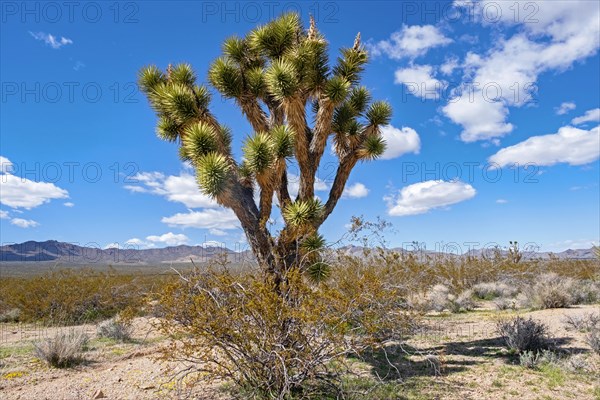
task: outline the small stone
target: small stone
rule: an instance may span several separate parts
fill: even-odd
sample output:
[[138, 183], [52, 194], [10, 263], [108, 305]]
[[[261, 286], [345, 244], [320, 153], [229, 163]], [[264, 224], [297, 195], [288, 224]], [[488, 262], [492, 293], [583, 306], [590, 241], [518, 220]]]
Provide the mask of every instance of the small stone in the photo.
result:
[[95, 399], [99, 399], [106, 398], [102, 390], [97, 390], [94, 394], [92, 398]]
[[140, 387], [143, 391], [144, 390], [154, 389], [155, 387], [155, 385], [151, 384], [145, 384], [147, 385], [143, 385]]

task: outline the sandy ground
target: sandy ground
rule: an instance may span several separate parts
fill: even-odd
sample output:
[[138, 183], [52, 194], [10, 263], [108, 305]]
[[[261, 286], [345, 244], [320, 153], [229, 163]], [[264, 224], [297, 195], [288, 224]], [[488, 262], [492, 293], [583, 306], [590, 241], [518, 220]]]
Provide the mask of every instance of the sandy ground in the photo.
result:
[[[384, 398], [481, 400], [490, 399], [600, 399], [600, 357], [591, 353], [582, 333], [566, 329], [563, 321], [566, 315], [581, 315], [592, 312], [600, 312], [600, 306], [577, 306], [572, 308], [535, 311], [492, 311], [484, 304], [477, 312], [433, 315], [426, 318], [429, 329], [409, 340], [401, 351], [402, 355], [398, 364], [403, 383], [398, 385], [398, 395]], [[227, 399], [217, 386], [198, 384], [191, 389], [175, 384], [169, 376], [179, 365], [158, 361], [157, 348], [166, 342], [153, 328], [150, 319], [137, 319], [135, 323], [134, 342], [124, 344], [94, 338], [85, 354], [86, 362], [72, 369], [53, 369], [36, 359], [33, 353], [33, 341], [54, 335], [60, 328], [40, 328], [29, 325], [0, 324], [0, 399], [48, 400], [105, 398], [110, 399]], [[560, 348], [566, 354], [576, 354], [585, 361], [586, 369], [574, 372], [550, 369], [540, 371], [528, 370], [515, 364], [514, 357], [506, 352], [494, 331], [495, 320], [519, 313], [547, 323]], [[435, 355], [441, 373], [437, 376], [426, 354]], [[86, 330], [93, 339], [95, 334], [95, 325], [84, 325], [77, 328]]]

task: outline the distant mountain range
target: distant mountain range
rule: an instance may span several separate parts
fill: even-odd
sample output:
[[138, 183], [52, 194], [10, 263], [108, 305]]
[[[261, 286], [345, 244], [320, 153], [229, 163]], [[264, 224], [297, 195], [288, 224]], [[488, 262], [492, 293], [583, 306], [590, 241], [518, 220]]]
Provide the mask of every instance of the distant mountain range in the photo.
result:
[[42, 242], [30, 241], [18, 244], [5, 245], [0, 247], [0, 262], [56, 262], [62, 264], [100, 264], [104, 265], [113, 264], [157, 265], [168, 263], [191, 263], [190, 259], [199, 263], [206, 262], [218, 256], [226, 256], [229, 261], [239, 263], [254, 260], [252, 253], [246, 250], [237, 252], [224, 247], [198, 246], [192, 246], [184, 245], [161, 248], [142, 249], [128, 248], [121, 249], [117, 248], [102, 248], [90, 246], [83, 246], [51, 240]]
[[[250, 250], [236, 251], [224, 247], [194, 246], [182, 245], [162, 248], [140, 249], [129, 248], [125, 249], [112, 248], [102, 249], [98, 247], [78, 245], [51, 240], [42, 242], [30, 241], [18, 244], [5, 245], [0, 247], [0, 262], [53, 262], [63, 264], [97, 264], [106, 265], [110, 264], [127, 265], [162, 265], [172, 263], [176, 264], [196, 262], [201, 263], [209, 261], [218, 256], [225, 256], [229, 261], [237, 264], [247, 262], [254, 262], [254, 258]], [[551, 257], [562, 259], [595, 259], [594, 250], [590, 249], [567, 250], [559, 253], [541, 252], [523, 252], [523, 259], [547, 259]], [[444, 253], [424, 250], [411, 251], [400, 248], [385, 250], [416, 254], [420, 258], [448, 255]], [[344, 254], [359, 256], [364, 256], [364, 248], [359, 246], [347, 246], [340, 249]], [[467, 255], [478, 257], [484, 255], [491, 255], [492, 251], [475, 250]], [[503, 250], [503, 254], [508, 253]]]

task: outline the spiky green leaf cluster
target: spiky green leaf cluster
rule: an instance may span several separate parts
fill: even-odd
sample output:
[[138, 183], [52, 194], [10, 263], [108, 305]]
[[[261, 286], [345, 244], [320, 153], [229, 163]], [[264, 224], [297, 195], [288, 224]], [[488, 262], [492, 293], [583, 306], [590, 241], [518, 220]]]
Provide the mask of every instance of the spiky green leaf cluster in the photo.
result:
[[197, 181], [201, 189], [209, 196], [216, 198], [226, 190], [229, 176], [231, 169], [231, 165], [225, 156], [214, 152], [212, 152], [197, 158], [196, 165], [197, 173], [196, 175]]
[[276, 159], [275, 149], [274, 148], [272, 138], [267, 133], [259, 132], [246, 140], [244, 147], [244, 155], [247, 166], [254, 174], [261, 174], [266, 172], [273, 167]]
[[218, 141], [216, 133], [213, 127], [203, 122], [201, 122], [188, 126], [185, 130], [185, 134], [182, 140], [182, 148], [185, 159], [195, 162], [208, 153], [216, 152], [218, 149]]
[[371, 135], [366, 138], [363, 143], [359, 151], [359, 157], [364, 160], [374, 160], [380, 157], [384, 152], [386, 148], [386, 144], [384, 139], [378, 135]]
[[274, 147], [275, 154], [278, 159], [282, 159], [287, 158], [293, 156], [294, 152], [294, 147], [295, 139], [294, 132], [286, 125], [282, 125], [276, 127], [272, 129], [271, 134], [272, 139]]
[[366, 117], [369, 121], [371, 125], [377, 126], [384, 125], [388, 124], [391, 118], [392, 112], [391, 106], [387, 102], [383, 101], [379, 101], [372, 103], [366, 113]]
[[283, 214], [284, 218], [289, 225], [293, 227], [299, 227], [310, 224], [312, 222], [317, 220], [320, 216], [323, 210], [323, 206], [318, 199], [310, 199], [305, 201], [299, 200], [288, 204], [283, 210]]
[[316, 284], [321, 283], [325, 281], [331, 276], [332, 270], [331, 265], [323, 261], [316, 261], [308, 266], [306, 270], [306, 274], [311, 281]]
[[304, 239], [301, 245], [302, 249], [308, 253], [318, 251], [324, 248], [326, 243], [324, 237], [321, 235], [316, 233]]

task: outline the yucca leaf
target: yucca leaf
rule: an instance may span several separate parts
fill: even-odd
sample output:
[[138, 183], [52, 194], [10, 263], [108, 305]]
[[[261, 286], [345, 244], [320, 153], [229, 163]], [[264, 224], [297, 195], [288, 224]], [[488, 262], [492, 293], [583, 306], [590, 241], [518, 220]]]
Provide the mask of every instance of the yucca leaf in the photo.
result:
[[139, 71], [138, 76], [138, 83], [139, 87], [142, 92], [147, 93], [153, 90], [158, 84], [166, 82], [166, 78], [159, 68], [154, 65], [150, 65], [143, 68]]
[[299, 84], [293, 64], [281, 59], [279, 59], [271, 64], [271, 65], [267, 70], [265, 74], [265, 79], [269, 93], [274, 96], [278, 100], [283, 100], [294, 95], [298, 89]]
[[275, 156], [273, 142], [270, 136], [263, 132], [258, 132], [254, 136], [247, 139], [244, 146], [244, 157], [251, 171], [258, 174], [262, 173], [273, 167]]
[[369, 107], [366, 114], [366, 118], [369, 120], [370, 124], [375, 126], [384, 125], [388, 124], [391, 118], [392, 113], [392, 109], [388, 102], [382, 101], [378, 101], [372, 103]]
[[368, 103], [372, 100], [369, 91], [363, 86], [355, 87], [351, 90], [348, 101], [349, 103], [355, 111], [355, 115], [361, 114], [366, 110]]
[[179, 135], [180, 126], [174, 121], [170, 118], [166, 116], [160, 116], [158, 120], [156, 130], [157, 136], [164, 140], [172, 142], [176, 141]]
[[342, 49], [342, 54], [339, 58], [336, 66], [333, 71], [334, 75], [341, 77], [354, 84], [360, 79], [360, 75], [364, 69], [364, 66], [368, 60], [367, 53], [361, 49]]
[[332, 270], [331, 266], [327, 263], [322, 261], [318, 261], [308, 266], [306, 270], [306, 274], [311, 281], [316, 284], [326, 281], [331, 275]]
[[197, 105], [195, 95], [189, 88], [179, 84], [168, 84], [170, 85], [159, 86], [157, 93], [161, 107], [167, 114], [167, 115], [177, 123], [183, 125], [192, 119], [198, 118], [200, 115]]
[[225, 156], [213, 152], [198, 158], [196, 166], [197, 170], [197, 181], [201, 189], [209, 196], [215, 198], [225, 190], [226, 188], [231, 166]]
[[184, 63], [183, 64], [179, 64], [174, 67], [171, 71], [170, 75], [170, 79], [173, 83], [177, 83], [185, 86], [192, 87], [194, 86], [196, 80], [196, 76], [191, 65]]
[[182, 141], [182, 146], [185, 150], [187, 155], [190, 159], [195, 160], [209, 153], [217, 151], [217, 139], [215, 130], [209, 125], [203, 122], [199, 122], [189, 126], [185, 129]]
[[243, 65], [248, 56], [248, 48], [247, 44], [244, 39], [235, 36], [225, 39], [223, 46], [223, 53], [236, 62], [241, 65]]
[[350, 88], [350, 83], [344, 78], [338, 76], [334, 76], [326, 82], [324, 89], [324, 93], [330, 100], [336, 104], [342, 102], [346, 97]]
[[294, 140], [295, 142], [294, 132], [286, 125], [282, 125], [276, 127], [271, 130], [271, 135], [275, 153], [276, 158], [279, 159], [287, 158], [293, 156], [294, 152]]
[[251, 93], [258, 98], [263, 97], [266, 89], [266, 85], [263, 68], [259, 67], [256, 67], [245, 72], [246, 82]]
[[325, 247], [326, 242], [323, 236], [317, 233], [307, 238], [302, 242], [301, 247], [307, 252], [314, 252], [320, 250]]
[[384, 152], [386, 148], [386, 144], [384, 139], [377, 135], [371, 135], [366, 138], [358, 152], [360, 158], [366, 160], [374, 160], [380, 157]]
[[236, 98], [241, 95], [243, 88], [242, 75], [237, 66], [233, 63], [231, 59], [224, 57], [220, 57], [214, 61], [209, 70], [208, 78], [211, 84], [226, 97], [231, 98]]

